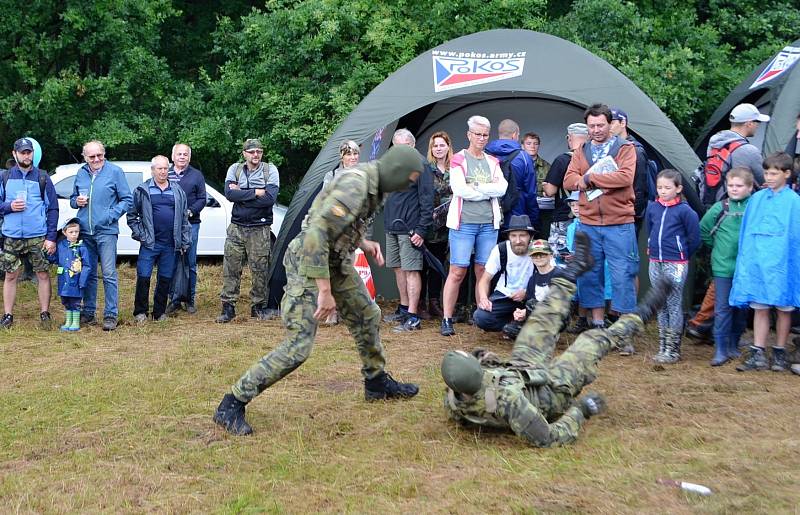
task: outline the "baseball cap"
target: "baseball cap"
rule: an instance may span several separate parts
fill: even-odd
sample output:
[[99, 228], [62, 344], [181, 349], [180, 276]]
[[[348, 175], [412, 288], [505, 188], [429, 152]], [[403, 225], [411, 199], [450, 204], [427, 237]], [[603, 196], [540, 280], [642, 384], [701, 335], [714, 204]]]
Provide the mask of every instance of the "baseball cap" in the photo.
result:
[[743, 103], [734, 107], [731, 112], [729, 117], [729, 121], [735, 123], [743, 123], [749, 121], [753, 121], [766, 122], [770, 120], [770, 116], [763, 114], [753, 104]]
[[14, 151], [20, 152], [26, 150], [33, 152], [33, 144], [31, 140], [27, 138], [19, 138], [14, 144]]
[[580, 197], [579, 196], [579, 191], [573, 191], [565, 200], [568, 202], [572, 202], [579, 201]]
[[567, 133], [574, 135], [588, 135], [588, 126], [584, 123], [572, 123], [567, 128]]
[[551, 248], [547, 241], [543, 239], [537, 239], [532, 241], [529, 245], [528, 252], [529, 255], [540, 254], [552, 254]]
[[244, 143], [243, 147], [243, 151], [246, 151], [256, 149], [263, 149], [263, 146], [260, 140], [255, 138], [250, 138], [252, 139], [247, 139]]
[[627, 125], [628, 120], [628, 116], [625, 112], [618, 108], [615, 107], [611, 109], [612, 116], [612, 120], [625, 121]]

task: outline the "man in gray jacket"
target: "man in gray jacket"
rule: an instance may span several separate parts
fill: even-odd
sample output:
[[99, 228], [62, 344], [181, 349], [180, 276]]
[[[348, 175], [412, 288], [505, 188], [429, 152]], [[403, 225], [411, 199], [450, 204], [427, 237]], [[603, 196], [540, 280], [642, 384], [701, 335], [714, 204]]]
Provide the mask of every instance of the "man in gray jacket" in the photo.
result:
[[191, 228], [188, 221], [187, 198], [182, 188], [168, 179], [169, 161], [165, 156], [158, 155], [151, 160], [152, 178], [137, 187], [133, 194], [133, 205], [127, 215], [127, 222], [132, 232], [132, 238], [141, 243], [137, 264], [137, 277], [134, 306], [134, 319], [141, 324], [148, 318], [150, 279], [154, 266], [158, 266], [158, 272], [153, 304], [153, 319], [159, 321], [167, 319], [165, 313], [168, 293], [176, 264], [176, 252], [185, 253], [191, 245]]

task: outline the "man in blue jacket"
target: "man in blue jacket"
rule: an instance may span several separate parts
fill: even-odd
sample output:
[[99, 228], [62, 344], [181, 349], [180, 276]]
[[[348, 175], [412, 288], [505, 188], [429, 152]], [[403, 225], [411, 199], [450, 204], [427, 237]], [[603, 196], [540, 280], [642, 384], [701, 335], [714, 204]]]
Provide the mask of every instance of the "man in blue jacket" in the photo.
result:
[[0, 322], [0, 327], [8, 329], [13, 325], [13, 310], [22, 259], [27, 255], [38, 278], [38, 295], [41, 309], [40, 326], [48, 331], [51, 327], [51, 317], [49, 311], [51, 287], [49, 273], [49, 263], [46, 254], [52, 255], [56, 249], [58, 210], [57, 196], [52, 182], [46, 172], [33, 165], [33, 144], [29, 138], [20, 138], [14, 144], [12, 154], [17, 164], [3, 173], [0, 183], [0, 210], [3, 216], [2, 234], [5, 239], [0, 257], [0, 268], [5, 274], [3, 293], [4, 314]]
[[132, 233], [132, 238], [141, 243], [137, 264], [137, 277], [134, 307], [134, 319], [140, 323], [145, 322], [148, 317], [150, 280], [154, 265], [159, 266], [153, 304], [153, 319], [159, 321], [165, 320], [167, 299], [176, 264], [176, 251], [183, 255], [188, 251], [191, 243], [191, 230], [188, 218], [186, 193], [176, 183], [168, 179], [169, 169], [169, 160], [164, 156], [158, 155], [151, 160], [152, 178], [137, 187], [133, 195], [133, 206], [127, 215], [127, 221]]
[[270, 236], [274, 205], [278, 196], [279, 182], [278, 169], [271, 163], [263, 163], [263, 147], [259, 139], [249, 139], [244, 142], [242, 154], [245, 161], [230, 165], [225, 178], [225, 197], [233, 203], [231, 223], [228, 228], [224, 251], [223, 268], [223, 284], [220, 296], [222, 303], [222, 314], [215, 320], [219, 323], [227, 323], [235, 318], [235, 304], [238, 299], [243, 265], [246, 261], [251, 270], [252, 282], [250, 293], [251, 316], [263, 321], [271, 317], [267, 307], [267, 279], [271, 246]]
[[511, 216], [516, 215], [527, 215], [534, 227], [538, 226], [539, 214], [537, 199], [537, 183], [536, 170], [532, 159], [522, 148], [519, 142], [520, 131], [519, 126], [514, 120], [504, 119], [498, 126], [498, 139], [490, 142], [484, 150], [500, 160], [501, 166], [510, 159], [510, 167], [515, 179], [516, 189], [519, 194], [519, 200], [512, 208], [510, 213], [504, 213], [504, 218], [501, 229], [507, 229]]
[[[206, 186], [203, 174], [200, 170], [190, 165], [191, 155], [191, 148], [187, 144], [177, 143], [172, 150], [172, 159], [173, 163], [169, 170], [169, 180], [177, 182], [181, 189], [185, 192], [188, 211], [188, 218], [191, 228], [191, 244], [187, 252], [186, 257], [189, 269], [189, 297], [186, 301], [186, 309], [189, 314], [196, 314], [195, 299], [197, 276], [197, 252], [200, 224], [200, 213], [206, 205]], [[165, 312], [170, 313], [181, 307], [181, 299], [176, 299], [173, 294], [172, 301]]]
[[[116, 329], [118, 321], [118, 276], [116, 267], [117, 245], [119, 230], [118, 221], [128, 210], [132, 203], [132, 195], [123, 170], [105, 159], [105, 147], [100, 141], [92, 140], [84, 145], [82, 154], [86, 163], [77, 173], [70, 201], [71, 208], [78, 209], [77, 216], [80, 222], [83, 240], [89, 251], [92, 267], [99, 265], [102, 269], [105, 304], [103, 317], [103, 331], [111, 331]], [[95, 315], [97, 299], [97, 275], [92, 273], [84, 290], [82, 311], [80, 321], [81, 325], [96, 325]]]

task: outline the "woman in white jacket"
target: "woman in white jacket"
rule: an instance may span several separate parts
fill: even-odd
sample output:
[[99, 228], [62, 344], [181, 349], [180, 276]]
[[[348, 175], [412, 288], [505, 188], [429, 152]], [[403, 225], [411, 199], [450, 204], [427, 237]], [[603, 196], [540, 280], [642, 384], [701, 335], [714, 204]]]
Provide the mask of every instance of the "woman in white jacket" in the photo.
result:
[[497, 243], [498, 232], [502, 219], [500, 199], [506, 192], [507, 184], [497, 159], [483, 151], [489, 140], [490, 121], [483, 116], [471, 116], [467, 122], [468, 128], [467, 136], [469, 143], [468, 148], [454, 154], [451, 160], [450, 183], [453, 195], [448, 212], [447, 223], [449, 230], [450, 264], [448, 276], [443, 289], [443, 305], [444, 317], [441, 324], [441, 334], [448, 337], [455, 334], [452, 318], [460, 286], [469, 267], [471, 254], [475, 251], [475, 268], [476, 282], [483, 273], [485, 264], [491, 250]]

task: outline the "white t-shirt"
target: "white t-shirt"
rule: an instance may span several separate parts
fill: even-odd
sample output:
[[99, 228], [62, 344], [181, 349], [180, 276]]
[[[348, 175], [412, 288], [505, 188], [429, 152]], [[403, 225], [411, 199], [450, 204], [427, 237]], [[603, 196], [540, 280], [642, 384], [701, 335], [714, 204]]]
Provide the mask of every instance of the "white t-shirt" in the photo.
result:
[[[495, 290], [508, 297], [520, 290], [525, 290], [530, 278], [533, 273], [534, 267], [532, 260], [527, 252], [521, 256], [514, 254], [508, 241], [500, 243], [507, 245], [507, 259], [506, 272], [499, 277]], [[499, 272], [500, 268], [500, 254], [498, 246], [495, 246], [490, 253], [485, 266], [486, 272], [493, 276]], [[507, 286], [506, 283], [505, 276], [507, 276]]]

